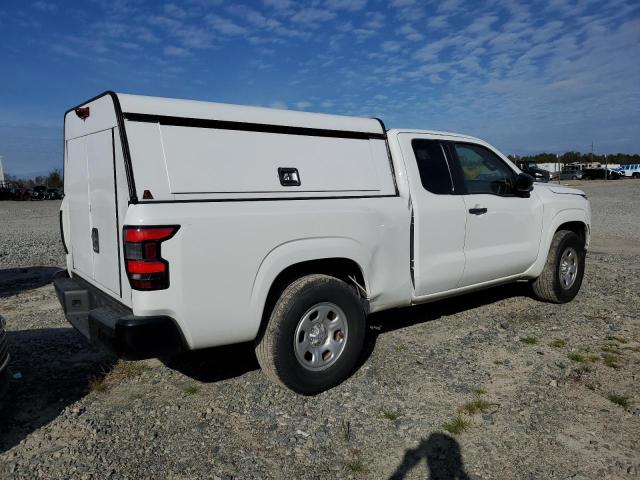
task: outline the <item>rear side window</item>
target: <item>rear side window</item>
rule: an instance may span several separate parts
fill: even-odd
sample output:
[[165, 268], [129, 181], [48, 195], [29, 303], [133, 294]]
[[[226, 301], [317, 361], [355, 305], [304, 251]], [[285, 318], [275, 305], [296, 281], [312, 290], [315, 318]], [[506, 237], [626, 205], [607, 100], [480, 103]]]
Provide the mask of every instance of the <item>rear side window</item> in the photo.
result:
[[462, 170], [467, 193], [470, 194], [491, 194], [505, 196], [513, 195], [515, 191], [515, 180], [514, 172], [497, 155], [485, 148], [477, 145], [456, 143], [455, 148], [459, 163]]
[[445, 155], [440, 143], [432, 140], [414, 139], [412, 145], [423, 187], [428, 191], [435, 194], [453, 194], [453, 186], [452, 179]]

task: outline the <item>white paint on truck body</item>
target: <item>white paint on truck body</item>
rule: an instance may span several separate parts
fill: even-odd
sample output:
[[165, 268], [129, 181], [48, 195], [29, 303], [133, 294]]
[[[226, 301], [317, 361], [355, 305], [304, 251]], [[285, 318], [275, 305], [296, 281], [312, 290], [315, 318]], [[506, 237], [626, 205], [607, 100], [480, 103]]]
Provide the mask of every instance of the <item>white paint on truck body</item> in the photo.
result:
[[[552, 236], [561, 223], [579, 221], [590, 226], [589, 204], [579, 191], [556, 192], [538, 183], [528, 198], [490, 195], [436, 195], [424, 189], [412, 144], [414, 139], [475, 145], [489, 150], [515, 175], [520, 172], [503, 154], [481, 140], [453, 133], [411, 130], [385, 130], [378, 120], [111, 93], [86, 103], [91, 115], [83, 120], [72, 110], [65, 117], [65, 198], [62, 206], [64, 235], [69, 249], [66, 263], [70, 273], [81, 277], [128, 307], [138, 316], [167, 315], [176, 320], [190, 349], [254, 340], [259, 330], [268, 294], [277, 276], [289, 267], [308, 261], [337, 258], [352, 260], [361, 270], [371, 312], [420, 303], [512, 280], [534, 278], [542, 271]], [[162, 256], [170, 266], [170, 286], [157, 292], [132, 290], [127, 277], [123, 249], [123, 226], [180, 225], [176, 235], [162, 243]], [[280, 182], [278, 168], [297, 168], [301, 185], [285, 186]], [[485, 205], [489, 215], [469, 216], [469, 209]], [[91, 229], [99, 229], [99, 253], [93, 250]]]

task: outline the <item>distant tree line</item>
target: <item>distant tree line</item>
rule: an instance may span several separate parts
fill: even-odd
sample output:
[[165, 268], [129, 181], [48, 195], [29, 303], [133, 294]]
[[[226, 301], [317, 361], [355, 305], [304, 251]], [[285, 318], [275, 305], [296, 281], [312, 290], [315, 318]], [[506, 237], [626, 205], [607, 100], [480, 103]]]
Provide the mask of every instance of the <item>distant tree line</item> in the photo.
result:
[[12, 182], [20, 188], [32, 188], [38, 185], [43, 185], [49, 188], [61, 188], [63, 185], [63, 178], [60, 169], [53, 169], [48, 175], [38, 176], [34, 178], [23, 178], [13, 175], [6, 175], [6, 182]]
[[611, 154], [603, 155], [570, 151], [562, 154], [558, 157], [552, 153], [541, 153], [533, 155], [520, 156], [516, 155], [508, 155], [512, 161], [543, 163], [554, 163], [559, 162], [564, 164], [571, 163], [581, 163], [622, 164], [640, 164], [640, 154], [622, 154], [624, 153]]

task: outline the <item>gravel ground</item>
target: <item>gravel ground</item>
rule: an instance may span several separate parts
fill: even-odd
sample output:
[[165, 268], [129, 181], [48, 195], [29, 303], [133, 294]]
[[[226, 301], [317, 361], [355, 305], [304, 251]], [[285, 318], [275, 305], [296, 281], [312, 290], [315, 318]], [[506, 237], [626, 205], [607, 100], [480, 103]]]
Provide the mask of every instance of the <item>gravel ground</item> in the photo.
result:
[[269, 383], [259, 370], [250, 344], [197, 352], [175, 362], [119, 362], [91, 348], [65, 321], [49, 280], [63, 260], [58, 238], [57, 202], [0, 202], [0, 313], [7, 318], [12, 351], [11, 380], [0, 418], [0, 478], [241, 478], [548, 479], [637, 478], [640, 474], [640, 332], [638, 308], [640, 235], [640, 182], [628, 180], [613, 182], [589, 182], [581, 185], [592, 201], [594, 234], [582, 291], [572, 303], [563, 306], [540, 303], [530, 298], [525, 285], [517, 284], [451, 300], [371, 316], [366, 351], [357, 372], [339, 387], [314, 397], [301, 397]]

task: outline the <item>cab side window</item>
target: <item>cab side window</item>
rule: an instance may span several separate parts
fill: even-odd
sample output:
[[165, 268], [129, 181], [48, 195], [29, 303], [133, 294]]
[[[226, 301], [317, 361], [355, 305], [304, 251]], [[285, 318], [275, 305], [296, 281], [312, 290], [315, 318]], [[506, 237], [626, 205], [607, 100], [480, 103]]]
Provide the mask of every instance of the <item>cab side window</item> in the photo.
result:
[[453, 193], [454, 187], [448, 163], [440, 142], [432, 140], [414, 139], [412, 145], [423, 187], [429, 192], [440, 195]]
[[504, 196], [511, 196], [515, 194], [515, 175], [512, 169], [501, 159], [495, 154], [482, 146], [470, 144], [456, 143], [454, 146], [462, 172], [467, 194], [490, 194]]

